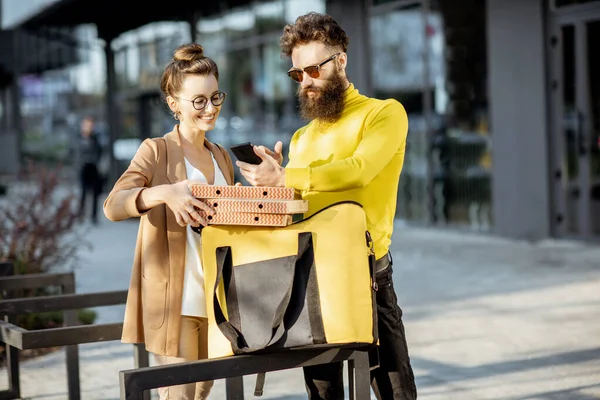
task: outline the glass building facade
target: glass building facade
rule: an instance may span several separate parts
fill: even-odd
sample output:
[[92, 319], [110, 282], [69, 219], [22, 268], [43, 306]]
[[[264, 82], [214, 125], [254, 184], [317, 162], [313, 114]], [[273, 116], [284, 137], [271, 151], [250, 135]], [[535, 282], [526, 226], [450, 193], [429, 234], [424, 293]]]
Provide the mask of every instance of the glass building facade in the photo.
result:
[[[197, 17], [197, 22], [155, 22], [121, 34], [111, 42], [116, 70], [118, 122], [115, 151], [124, 169], [142, 139], [164, 135], [175, 123], [159, 92], [160, 74], [177, 46], [195, 39], [220, 66], [220, 88], [228, 93], [218, 124], [209, 137], [225, 146], [246, 141], [272, 146], [278, 139], [287, 143], [295, 130], [304, 124], [297, 112], [296, 84], [285, 75], [292, 62], [280, 55], [279, 40], [283, 26], [307, 11], [328, 12], [350, 33], [348, 76], [362, 93], [379, 98], [395, 98], [405, 106], [409, 116], [409, 131], [405, 163], [398, 191], [397, 217], [412, 224], [459, 227], [533, 239], [548, 236], [599, 236], [598, 156], [599, 144], [595, 62], [600, 4], [599, 0], [359, 0], [348, 2], [336, 0], [272, 0], [246, 3], [245, 7], [221, 8], [220, 13]], [[93, 25], [81, 25], [69, 33], [77, 42], [65, 45], [76, 50], [78, 63], [50, 62], [62, 56], [57, 52], [38, 52], [31, 43], [21, 50], [35, 55], [36, 65], [43, 61], [54, 67], [21, 70], [18, 95], [1, 90], [0, 126], [8, 126], [15, 98], [19, 98], [24, 135], [23, 152], [32, 157], [38, 149], [58, 148], [53, 158], [69, 160], [64, 145], [84, 114], [94, 113], [100, 121], [107, 121], [105, 42], [100, 39]], [[52, 39], [65, 36], [59, 31], [46, 32]]]
[[[399, 189], [397, 217], [412, 223], [467, 226], [479, 230], [488, 230], [492, 224], [490, 209], [491, 164], [486, 85], [485, 11], [478, 1], [460, 11], [446, 2], [429, 2], [426, 11], [421, 1], [375, 1], [369, 7], [368, 28], [370, 79], [372, 88], [357, 88], [365, 94], [380, 98], [395, 98], [404, 105], [409, 115], [409, 131], [406, 159]], [[278, 139], [287, 143], [296, 129], [304, 124], [297, 114], [296, 84], [285, 75], [292, 62], [280, 55], [279, 40], [283, 26], [307, 11], [327, 12], [328, 6], [323, 0], [278, 0], [250, 4], [244, 7], [223, 10], [220, 14], [199, 18], [195, 27], [196, 40], [220, 66], [220, 86], [228, 95], [215, 130], [209, 134], [211, 139], [225, 146], [246, 141], [272, 146]], [[157, 22], [123, 34], [112, 42], [117, 78], [121, 143], [130, 142], [130, 152], [124, 151], [121, 169], [125, 167], [132, 148], [144, 138], [159, 136], [170, 130], [175, 123], [160, 94], [159, 83], [161, 72], [177, 46], [190, 41], [192, 33], [188, 22]], [[58, 132], [46, 119], [49, 114], [66, 116], [63, 126], [74, 132], [81, 115], [93, 113], [103, 122], [105, 105], [103, 100], [106, 78], [103, 43], [95, 34], [93, 26], [82, 26], [77, 29], [80, 64], [39, 74], [23, 76], [20, 81], [23, 94], [23, 115], [27, 136], [36, 137]]]
[[[415, 223], [468, 226], [480, 230], [489, 230], [491, 226], [491, 138], [488, 125], [486, 82], [485, 15], [483, 6], [470, 8], [467, 16], [449, 7], [443, 10], [436, 1], [425, 11], [421, 2], [376, 2], [370, 8], [369, 31], [372, 96], [380, 98], [392, 97], [402, 102], [409, 114], [410, 128], [405, 166], [400, 185], [397, 210], [398, 217]], [[324, 1], [281, 0], [254, 4], [241, 8], [225, 10], [222, 14], [199, 20], [197, 26], [197, 41], [203, 45], [206, 53], [217, 61], [221, 72], [220, 86], [229, 94], [216, 129], [209, 134], [216, 141], [226, 146], [246, 140], [271, 146], [279, 139], [286, 144], [294, 131], [304, 123], [297, 115], [296, 84], [285, 75], [291, 61], [280, 56], [279, 39], [283, 26], [307, 11], [327, 11]], [[189, 39], [187, 23], [145, 27], [155, 36], [142, 39], [145, 35], [138, 32], [127, 33], [115, 44], [121, 88], [129, 94], [123, 108], [124, 134], [136, 137], [163, 135], [174, 123], [157, 91], [159, 75], [176, 45]], [[452, 24], [458, 24], [465, 30], [461, 36], [447, 34], [454, 30]], [[137, 124], [141, 112], [150, 122], [145, 125]]]

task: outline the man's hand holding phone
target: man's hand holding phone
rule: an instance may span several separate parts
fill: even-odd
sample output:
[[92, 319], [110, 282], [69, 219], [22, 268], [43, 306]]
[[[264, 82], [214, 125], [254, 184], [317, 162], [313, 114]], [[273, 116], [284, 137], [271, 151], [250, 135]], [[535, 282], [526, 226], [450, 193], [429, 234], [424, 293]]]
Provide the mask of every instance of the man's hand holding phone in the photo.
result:
[[283, 160], [282, 151], [282, 142], [278, 141], [272, 151], [264, 146], [255, 146], [249, 143], [233, 146], [231, 149], [238, 160], [235, 164], [240, 168], [240, 172], [249, 183], [254, 186], [271, 186], [269, 187], [285, 186], [285, 170], [281, 165]]

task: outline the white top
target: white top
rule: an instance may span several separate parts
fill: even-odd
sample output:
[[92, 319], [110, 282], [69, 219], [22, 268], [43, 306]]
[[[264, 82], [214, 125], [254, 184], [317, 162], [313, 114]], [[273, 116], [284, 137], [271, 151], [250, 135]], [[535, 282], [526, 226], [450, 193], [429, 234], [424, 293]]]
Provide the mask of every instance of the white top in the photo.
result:
[[[201, 260], [201, 235], [193, 231], [189, 224], [186, 229], [187, 240], [185, 253], [186, 255], [183, 292], [182, 301], [182, 315], [201, 317], [207, 317], [206, 302], [204, 286], [204, 275]], [[184, 158], [186, 167], [187, 177], [190, 180], [198, 180], [207, 183], [207, 180], [203, 173], [190, 164], [188, 160]], [[225, 178], [211, 152], [215, 174], [214, 185], [227, 185]]]

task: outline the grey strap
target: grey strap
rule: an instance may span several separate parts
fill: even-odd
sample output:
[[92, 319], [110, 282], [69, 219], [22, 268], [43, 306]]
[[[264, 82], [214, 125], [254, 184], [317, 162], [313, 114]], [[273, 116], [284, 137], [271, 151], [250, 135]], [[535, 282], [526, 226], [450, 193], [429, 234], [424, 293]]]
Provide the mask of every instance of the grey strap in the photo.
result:
[[260, 397], [263, 395], [263, 391], [266, 377], [266, 373], [262, 372], [257, 374], [257, 378], [256, 380], [254, 396], [256, 397]]
[[[217, 293], [218, 287], [225, 273], [233, 277], [232, 270], [231, 248], [230, 246], [216, 248], [217, 274], [213, 294], [213, 306], [217, 325], [223, 334], [230, 342], [235, 353], [239, 354], [253, 352], [261, 350], [278, 341], [285, 333], [285, 327], [283, 323], [285, 313], [289, 304], [294, 284], [294, 275], [292, 274], [289, 284], [284, 296], [277, 308], [270, 327], [271, 335], [269, 338], [265, 338], [263, 344], [255, 347], [249, 347], [242, 333], [228, 320], [224, 317]], [[313, 244], [311, 232], [303, 232], [298, 235], [298, 250], [296, 256], [296, 263], [301, 259], [303, 254], [312, 249]]]

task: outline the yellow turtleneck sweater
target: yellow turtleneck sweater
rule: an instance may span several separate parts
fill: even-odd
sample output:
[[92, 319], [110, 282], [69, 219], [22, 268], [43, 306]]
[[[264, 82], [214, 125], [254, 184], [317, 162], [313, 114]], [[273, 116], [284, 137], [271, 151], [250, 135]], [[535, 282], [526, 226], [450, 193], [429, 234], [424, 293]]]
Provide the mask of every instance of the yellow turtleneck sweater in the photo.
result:
[[366, 214], [368, 227], [374, 242], [374, 250], [378, 259], [385, 255], [390, 246], [396, 207], [398, 184], [404, 158], [408, 125], [407, 115], [402, 105], [394, 99], [382, 100], [367, 97], [361, 94], [351, 84], [345, 93], [345, 106], [341, 117], [337, 122], [327, 124], [317, 119], [296, 131], [291, 140], [285, 177], [286, 187], [296, 188], [309, 205], [308, 216], [336, 202], [352, 200], [362, 204]]

